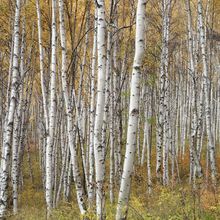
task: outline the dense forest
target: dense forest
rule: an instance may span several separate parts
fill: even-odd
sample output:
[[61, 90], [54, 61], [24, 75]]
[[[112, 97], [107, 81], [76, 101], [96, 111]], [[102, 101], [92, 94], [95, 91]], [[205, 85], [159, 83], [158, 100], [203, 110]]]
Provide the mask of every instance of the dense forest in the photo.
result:
[[45, 219], [123, 220], [174, 219], [195, 220], [203, 219], [211, 220], [220, 219], [220, 15], [220, 0], [12, 0], [0, 0], [0, 187], [0, 219], [18, 220]]

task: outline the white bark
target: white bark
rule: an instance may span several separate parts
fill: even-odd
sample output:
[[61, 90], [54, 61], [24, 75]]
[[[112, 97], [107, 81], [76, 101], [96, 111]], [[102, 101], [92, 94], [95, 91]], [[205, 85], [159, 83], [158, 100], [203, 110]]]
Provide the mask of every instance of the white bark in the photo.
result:
[[46, 132], [48, 132], [48, 125], [49, 127], [48, 121], [49, 123], [48, 117], [47, 100], [46, 93], [46, 89], [44, 75], [44, 64], [43, 66], [44, 58], [43, 50], [42, 39], [42, 34], [41, 17], [41, 12], [39, 2], [39, 0], [36, 0], [37, 19], [38, 29], [38, 37], [39, 53], [40, 65], [41, 83], [42, 96], [43, 102], [43, 106], [45, 122]]
[[18, 169], [19, 145], [19, 141], [21, 137], [20, 135], [22, 127], [21, 123], [22, 119], [22, 99], [24, 83], [24, 78], [23, 80], [24, 74], [24, 60], [25, 40], [25, 34], [26, 36], [25, 29], [25, 23], [23, 20], [22, 31], [22, 36], [20, 58], [20, 74], [19, 81], [20, 79], [20, 84], [18, 88], [18, 94], [19, 94], [17, 102], [18, 102], [17, 106], [17, 110], [15, 114], [14, 121], [13, 130], [12, 151], [12, 163], [11, 174], [12, 178], [13, 194], [13, 213], [16, 214], [18, 210], [18, 184], [19, 176]]
[[46, 199], [48, 215], [50, 215], [51, 210], [52, 206], [52, 192], [53, 194], [52, 181], [53, 177], [52, 172], [53, 146], [54, 148], [54, 135], [56, 116], [56, 0], [52, 0], [52, 21], [51, 52], [51, 56], [50, 77], [50, 96], [49, 117], [49, 125], [48, 129], [49, 133], [47, 134], [46, 153], [46, 186], [45, 184], [46, 190]]
[[90, 130], [89, 141], [89, 189], [88, 193], [89, 205], [91, 206], [94, 199], [94, 153], [94, 127], [95, 105], [95, 80], [96, 64], [96, 60], [97, 40], [97, 9], [95, 13], [94, 26], [93, 46], [92, 54], [92, 58], [91, 75], [90, 95], [90, 114], [89, 121]]
[[62, 89], [64, 97], [66, 111], [67, 117], [67, 122], [68, 142], [71, 156], [71, 160], [73, 172], [73, 175], [75, 183], [77, 198], [78, 204], [80, 211], [81, 215], [86, 213], [84, 197], [84, 193], [79, 169], [77, 161], [77, 153], [75, 143], [75, 133], [73, 127], [73, 115], [72, 111], [73, 111], [71, 104], [71, 100], [69, 96], [68, 88], [67, 83], [67, 76], [66, 74], [67, 70], [66, 61], [67, 57], [66, 38], [65, 28], [64, 15], [64, 7], [63, 0], [59, 0], [59, 9], [60, 31], [60, 36], [62, 52], [62, 65], [61, 69], [62, 79]]
[[105, 39], [105, 11], [104, 0], [98, 0], [96, 5], [97, 9], [98, 16], [97, 25], [97, 41], [98, 63], [98, 70], [97, 91], [97, 95], [96, 110], [94, 130], [94, 154], [95, 160], [96, 182], [96, 210], [98, 219], [102, 219], [105, 215], [104, 213], [105, 199], [103, 186], [104, 180], [105, 167], [104, 160], [104, 150], [102, 146], [102, 131], [104, 111], [105, 95], [105, 86], [106, 64], [106, 57], [105, 48], [106, 44]]
[[136, 20], [136, 26], [135, 49], [135, 53], [133, 67], [131, 83], [130, 96], [129, 115], [127, 137], [126, 150], [122, 178], [120, 188], [117, 208], [116, 219], [118, 220], [126, 218], [127, 214], [128, 204], [130, 191], [131, 181], [131, 176], [133, 172], [134, 159], [135, 155], [136, 141], [137, 130], [139, 111], [140, 82], [140, 78], [142, 62], [144, 53], [145, 43], [145, 20], [146, 0], [138, 0]]
[[[158, 179], [161, 180], [161, 165], [163, 165], [163, 185], [167, 185], [169, 180], [168, 163], [169, 139], [170, 139], [169, 130], [169, 113], [170, 115], [169, 108], [169, 93], [168, 68], [168, 64], [169, 60], [168, 53], [169, 31], [170, 23], [170, 18], [171, 0], [162, 0], [162, 15], [163, 19], [162, 44], [161, 61], [160, 68], [160, 90], [159, 105], [158, 128], [157, 152], [157, 157], [156, 174]], [[162, 160], [161, 155], [161, 151], [163, 148], [163, 163], [161, 164]]]
[[19, 42], [20, 32], [19, 28], [20, 18], [20, 14], [21, 4], [20, 0], [16, 0], [15, 18], [14, 23], [14, 35], [13, 42], [14, 40], [13, 55], [12, 72], [11, 87], [11, 91], [8, 109], [8, 115], [5, 124], [5, 129], [4, 127], [5, 132], [3, 144], [2, 148], [2, 152], [0, 176], [0, 218], [4, 218], [7, 206], [7, 190], [9, 174], [8, 175], [9, 161], [9, 156], [10, 152], [11, 140], [13, 132], [13, 124], [15, 111], [17, 104], [17, 99], [18, 93], [17, 89], [19, 81], [19, 74], [18, 70], [19, 66]]
[[197, 149], [196, 148], [197, 132], [198, 128], [197, 121], [198, 116], [197, 113], [197, 94], [196, 75], [195, 68], [194, 55], [193, 57], [194, 51], [194, 46], [193, 41], [191, 13], [190, 3], [189, 0], [186, 1], [186, 6], [188, 18], [188, 31], [189, 51], [189, 55], [190, 69], [189, 67], [190, 74], [192, 78], [192, 110], [191, 129], [191, 143], [190, 150], [191, 150], [194, 169], [194, 174], [197, 170], [198, 174], [198, 178], [202, 176], [202, 171], [200, 163], [198, 159]]
[[208, 139], [208, 147], [210, 162], [211, 175], [214, 186], [216, 183], [216, 168], [215, 151], [214, 140], [212, 131], [211, 120], [211, 113], [210, 94], [210, 85], [211, 87], [210, 80], [210, 75], [208, 72], [206, 49], [205, 33], [202, 10], [202, 5], [201, 0], [198, 0], [198, 10], [199, 22], [200, 40], [202, 57], [203, 67], [203, 81], [204, 85], [205, 103], [205, 111], [206, 123], [206, 127]]

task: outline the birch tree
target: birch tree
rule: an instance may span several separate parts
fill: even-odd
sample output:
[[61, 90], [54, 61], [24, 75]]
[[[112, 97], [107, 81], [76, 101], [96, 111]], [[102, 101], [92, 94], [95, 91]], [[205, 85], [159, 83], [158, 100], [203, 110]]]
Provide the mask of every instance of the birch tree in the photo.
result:
[[39, 54], [40, 66], [41, 84], [42, 95], [43, 103], [43, 107], [45, 122], [46, 134], [48, 131], [48, 114], [47, 101], [45, 80], [44, 69], [44, 65], [43, 63], [44, 59], [42, 37], [42, 31], [41, 12], [40, 7], [39, 0], [36, 0], [37, 19], [38, 32], [38, 36]]
[[200, 163], [198, 157], [197, 148], [196, 150], [197, 130], [197, 126], [198, 128], [197, 122], [198, 124], [197, 119], [198, 115], [197, 114], [197, 94], [196, 75], [194, 61], [194, 57], [193, 52], [194, 54], [194, 49], [192, 29], [192, 20], [191, 13], [190, 2], [187, 0], [186, 1], [186, 6], [188, 18], [188, 34], [189, 48], [190, 70], [190, 74], [192, 78], [192, 91], [192, 111], [191, 128], [191, 142], [190, 151], [192, 152], [192, 156], [193, 164], [195, 170], [193, 171], [194, 173], [198, 172], [198, 176], [201, 177], [202, 175], [202, 171]]
[[97, 91], [97, 95], [96, 108], [94, 128], [94, 155], [95, 161], [96, 183], [96, 211], [98, 219], [103, 219], [105, 214], [104, 212], [105, 202], [104, 188], [103, 188], [105, 172], [104, 150], [102, 144], [102, 131], [104, 111], [105, 97], [105, 92], [106, 58], [106, 54], [105, 49], [106, 45], [105, 38], [105, 9], [104, 0], [96, 0], [97, 16], [97, 62], [98, 68]]
[[214, 141], [211, 124], [211, 113], [210, 92], [210, 85], [211, 87], [210, 80], [210, 75], [208, 72], [207, 54], [206, 49], [206, 41], [204, 23], [203, 15], [202, 10], [202, 4], [201, 0], [198, 0], [198, 6], [199, 26], [200, 40], [202, 57], [203, 69], [203, 82], [204, 86], [205, 102], [205, 115], [206, 121], [205, 119], [206, 124], [206, 128], [208, 139], [208, 149], [210, 160], [211, 177], [212, 177], [213, 184], [216, 185], [216, 170], [215, 149]]
[[94, 182], [94, 126], [95, 106], [95, 80], [96, 66], [96, 62], [97, 42], [97, 9], [95, 10], [94, 27], [93, 45], [92, 54], [91, 73], [90, 92], [90, 106], [89, 125], [90, 130], [89, 141], [89, 189], [88, 193], [89, 205], [91, 205], [95, 195]]
[[56, 40], [57, 36], [56, 29], [56, 0], [52, 0], [52, 25], [51, 46], [51, 56], [50, 77], [50, 95], [49, 116], [49, 122], [47, 138], [46, 143], [46, 183], [45, 187], [46, 199], [48, 215], [50, 215], [50, 214], [52, 207], [52, 195], [53, 191], [52, 178], [53, 178], [52, 173], [52, 163], [53, 157], [54, 137], [55, 126], [56, 116], [56, 101], [57, 103], [56, 96]]
[[2, 151], [1, 165], [0, 174], [0, 218], [4, 218], [7, 206], [8, 198], [8, 194], [7, 190], [8, 184], [9, 172], [8, 174], [9, 168], [9, 162], [10, 164], [9, 157], [10, 153], [11, 143], [13, 132], [13, 125], [15, 112], [17, 104], [18, 93], [19, 75], [18, 68], [19, 70], [19, 49], [20, 27], [20, 18], [21, 4], [20, 0], [16, 0], [16, 4], [14, 21], [13, 42], [13, 54], [12, 71], [12, 75], [11, 84], [9, 84], [11, 87], [10, 98], [8, 108], [8, 113], [5, 119], [5, 125], [4, 129], [5, 133], [3, 142]]
[[18, 88], [17, 106], [14, 118], [13, 132], [12, 143], [12, 161], [11, 174], [12, 178], [13, 194], [13, 213], [16, 214], [18, 210], [18, 188], [19, 174], [18, 170], [19, 150], [19, 146], [21, 135], [21, 131], [22, 127], [20, 123], [22, 120], [22, 100], [24, 84], [25, 71], [24, 67], [24, 63], [25, 43], [25, 37], [26, 33], [25, 28], [25, 22], [23, 19], [22, 30], [21, 50], [20, 53], [20, 74], [19, 78], [20, 80]]
[[117, 208], [116, 219], [118, 220], [122, 219], [126, 219], [128, 209], [128, 205], [131, 183], [131, 176], [133, 171], [136, 143], [137, 127], [138, 123], [139, 107], [140, 85], [140, 81], [141, 69], [143, 59], [145, 44], [145, 13], [147, 0], [138, 0], [137, 8], [136, 21], [135, 49], [135, 53], [132, 74], [131, 82], [130, 97], [129, 114], [127, 135], [126, 150], [123, 170], [120, 188]]
[[73, 172], [73, 177], [74, 177], [78, 203], [81, 214], [85, 214], [86, 213], [84, 197], [84, 193], [79, 169], [77, 161], [77, 153], [75, 143], [75, 132], [73, 126], [73, 108], [71, 104], [71, 100], [69, 96], [69, 94], [67, 82], [67, 74], [66, 76], [67, 70], [67, 59], [66, 38], [65, 24], [64, 17], [64, 7], [63, 0], [59, 0], [59, 9], [60, 31], [60, 35], [62, 54], [62, 62], [61, 71], [62, 77], [61, 75], [62, 81], [62, 89], [65, 103], [65, 107], [67, 116], [67, 123], [68, 141], [71, 157], [71, 161]]

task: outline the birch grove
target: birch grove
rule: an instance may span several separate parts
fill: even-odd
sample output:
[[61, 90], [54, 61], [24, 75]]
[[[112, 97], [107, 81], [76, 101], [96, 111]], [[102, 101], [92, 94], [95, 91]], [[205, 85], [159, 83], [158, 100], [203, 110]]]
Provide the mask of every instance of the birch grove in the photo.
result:
[[220, 99], [220, 15], [220, 2], [212, 0], [186, 0], [182, 1], [162, 0], [140, 0], [134, 1], [118, 0], [91, 0], [81, 1], [59, 0], [11, 1], [1, 0], [0, 5], [0, 147], [1, 154], [0, 173], [0, 219], [114, 219], [118, 220], [129, 219], [220, 219], [219, 193]]

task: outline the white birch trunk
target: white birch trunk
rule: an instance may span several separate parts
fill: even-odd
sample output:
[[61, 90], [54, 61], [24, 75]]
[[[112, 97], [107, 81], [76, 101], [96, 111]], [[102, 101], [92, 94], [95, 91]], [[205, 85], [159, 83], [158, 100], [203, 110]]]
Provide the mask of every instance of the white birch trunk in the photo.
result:
[[133, 172], [134, 159], [135, 155], [136, 141], [137, 130], [139, 111], [140, 84], [140, 78], [142, 62], [144, 53], [145, 43], [145, 20], [146, 0], [138, 0], [136, 19], [136, 26], [135, 49], [135, 53], [133, 66], [132, 77], [131, 81], [129, 115], [127, 137], [126, 150], [122, 177], [119, 194], [118, 203], [117, 207], [116, 220], [126, 219], [128, 207], [129, 196], [130, 192], [131, 180], [131, 176]]
[[19, 141], [21, 137], [20, 134], [21, 136], [22, 125], [20, 124], [22, 120], [22, 99], [24, 83], [24, 60], [25, 40], [25, 34], [26, 36], [25, 29], [25, 24], [23, 20], [22, 31], [22, 36], [20, 58], [21, 56], [20, 63], [20, 75], [19, 80], [20, 78], [20, 84], [18, 88], [18, 92], [19, 94], [17, 102], [18, 102], [17, 106], [17, 110], [15, 114], [14, 121], [13, 135], [12, 146], [12, 163], [11, 174], [12, 178], [13, 194], [13, 213], [16, 214], [18, 210], [18, 184], [19, 176], [18, 169], [19, 145]]
[[90, 128], [89, 143], [89, 189], [88, 193], [89, 205], [91, 206], [94, 199], [94, 174], [94, 126], [95, 106], [95, 80], [96, 64], [96, 60], [97, 40], [97, 9], [95, 13], [94, 26], [93, 46], [92, 54], [92, 58], [91, 75], [90, 95], [90, 111], [89, 124]]
[[105, 97], [105, 90], [106, 60], [105, 45], [106, 47], [105, 36], [105, 11], [104, 0], [98, 0], [96, 4], [98, 16], [97, 25], [97, 41], [98, 63], [98, 70], [97, 91], [96, 114], [95, 114], [94, 137], [94, 154], [95, 160], [96, 182], [96, 213], [98, 219], [103, 219], [105, 214], [104, 211], [105, 204], [104, 187], [103, 189], [104, 179], [105, 168], [104, 159], [104, 150], [102, 146], [102, 131], [104, 111]]
[[42, 37], [41, 16], [41, 12], [39, 2], [39, 0], [36, 0], [37, 19], [38, 29], [38, 36], [39, 54], [40, 65], [41, 83], [42, 96], [43, 102], [43, 106], [45, 122], [46, 132], [48, 132], [49, 121], [48, 118], [47, 99], [46, 94], [46, 89], [44, 75], [44, 64], [43, 66], [44, 59], [43, 48], [42, 41]]
[[191, 146], [190, 146], [192, 153], [192, 157], [194, 169], [194, 174], [197, 170], [198, 174], [198, 178], [202, 176], [202, 171], [200, 163], [198, 159], [198, 156], [196, 147], [197, 133], [198, 127], [197, 103], [197, 92], [196, 77], [194, 57], [193, 55], [194, 51], [194, 46], [193, 42], [191, 13], [190, 3], [189, 0], [186, 1], [186, 6], [188, 18], [188, 31], [189, 51], [189, 55], [190, 69], [189, 67], [190, 74], [192, 78], [192, 104], [191, 110], [192, 108], [191, 128]]
[[71, 100], [69, 96], [68, 88], [67, 83], [67, 76], [66, 74], [67, 70], [66, 61], [67, 57], [66, 38], [65, 28], [64, 13], [64, 7], [63, 0], [59, 0], [59, 9], [60, 31], [60, 36], [62, 52], [62, 65], [61, 69], [62, 79], [62, 89], [64, 97], [66, 111], [67, 117], [67, 123], [68, 141], [71, 157], [71, 162], [73, 171], [73, 175], [75, 183], [77, 198], [78, 204], [80, 211], [81, 215], [86, 213], [84, 197], [84, 193], [79, 169], [77, 161], [77, 153], [75, 143], [75, 133], [73, 127], [73, 112], [72, 114], [73, 109], [71, 105]]
[[13, 131], [13, 126], [14, 116], [17, 104], [18, 93], [17, 89], [19, 81], [19, 71], [18, 73], [19, 65], [19, 45], [20, 29], [19, 31], [20, 15], [21, 4], [20, 0], [16, 0], [15, 18], [14, 23], [14, 34], [13, 39], [14, 43], [13, 52], [12, 75], [11, 84], [11, 90], [9, 103], [8, 108], [8, 115], [6, 119], [5, 126], [4, 130], [5, 132], [2, 149], [2, 154], [0, 172], [0, 218], [4, 218], [7, 206], [7, 196], [8, 198], [7, 190], [9, 174], [8, 175], [9, 163], [9, 159], [11, 142]]
[[49, 129], [48, 127], [49, 133], [47, 134], [46, 153], [46, 186], [45, 184], [46, 190], [46, 199], [48, 215], [49, 217], [52, 207], [52, 192], [53, 194], [52, 181], [53, 177], [52, 172], [53, 146], [54, 148], [54, 135], [56, 116], [56, 63], [56, 12], [56, 0], [52, 0], [52, 21], [51, 52], [51, 56], [50, 77], [50, 96], [49, 117]]
[[203, 65], [203, 81], [204, 85], [205, 103], [205, 111], [206, 123], [206, 127], [208, 139], [208, 147], [210, 163], [211, 174], [212, 180], [214, 185], [216, 185], [216, 169], [215, 150], [214, 141], [213, 136], [211, 122], [211, 118], [210, 89], [211, 84], [210, 83], [210, 75], [208, 72], [207, 60], [206, 49], [205, 32], [202, 11], [202, 5], [201, 0], [198, 0], [198, 10], [199, 22], [200, 40], [202, 57]]

